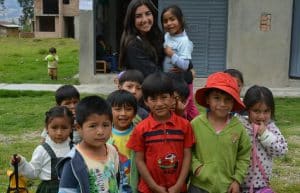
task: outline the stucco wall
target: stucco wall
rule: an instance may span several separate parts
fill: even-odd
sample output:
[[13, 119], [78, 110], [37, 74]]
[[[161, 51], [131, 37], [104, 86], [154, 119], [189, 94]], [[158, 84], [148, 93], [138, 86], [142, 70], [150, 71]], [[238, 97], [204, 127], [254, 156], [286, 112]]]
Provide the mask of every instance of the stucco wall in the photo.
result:
[[[243, 72], [246, 86], [256, 84], [264, 85], [270, 87], [281, 87], [290, 86], [289, 73], [290, 42], [291, 34], [292, 12], [292, 0], [238, 0], [229, 0], [228, 21], [227, 62], [227, 67], [240, 69]], [[261, 14], [265, 12], [271, 14], [271, 27], [270, 31], [264, 32], [260, 30], [260, 24]]]
[[93, 11], [91, 10], [79, 10], [80, 14], [79, 23], [85, 25], [80, 25], [79, 29], [80, 41], [79, 70], [79, 75], [80, 83], [91, 83], [95, 82], [94, 69], [95, 52], [94, 43], [94, 36], [95, 38], [94, 32]]

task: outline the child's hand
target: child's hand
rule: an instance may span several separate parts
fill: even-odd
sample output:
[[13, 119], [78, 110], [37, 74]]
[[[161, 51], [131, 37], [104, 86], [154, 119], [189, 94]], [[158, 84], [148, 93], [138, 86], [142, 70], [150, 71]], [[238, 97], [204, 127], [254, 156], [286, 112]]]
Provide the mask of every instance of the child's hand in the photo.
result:
[[169, 57], [173, 57], [171, 56], [175, 53], [174, 52], [171, 47], [167, 46], [164, 48], [164, 50], [165, 54]]
[[176, 184], [174, 185], [169, 188], [168, 189], [168, 193], [180, 193], [181, 189], [181, 187]]
[[16, 154], [14, 154], [11, 158], [11, 165], [13, 165], [17, 164], [21, 161], [21, 157]]
[[158, 193], [168, 193], [167, 189], [164, 187], [157, 185], [153, 190], [152, 188], [153, 192]]
[[200, 166], [195, 170], [194, 175], [197, 176], [198, 176], [201, 170], [202, 166], [203, 165]]
[[239, 192], [240, 187], [239, 183], [237, 181], [233, 181], [228, 190], [228, 193], [239, 193], [240, 191]]
[[257, 131], [260, 137], [265, 131], [266, 129], [265, 123], [264, 125], [264, 122], [261, 122], [259, 126], [258, 124], [258, 131]]
[[185, 104], [179, 99], [174, 99], [176, 100], [175, 113], [180, 116], [183, 116], [185, 111], [185, 109], [187, 104]]
[[261, 136], [264, 132], [266, 130], [266, 126], [265, 126], [264, 122], [260, 122], [260, 124], [255, 124], [254, 122], [253, 127], [255, 130], [256, 130], [258, 135]]

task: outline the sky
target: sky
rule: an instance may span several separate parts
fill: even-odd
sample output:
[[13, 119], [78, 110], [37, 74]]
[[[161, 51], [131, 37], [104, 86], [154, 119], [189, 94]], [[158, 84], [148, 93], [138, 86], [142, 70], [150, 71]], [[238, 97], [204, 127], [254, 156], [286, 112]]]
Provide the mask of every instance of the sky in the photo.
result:
[[18, 19], [19, 17], [22, 13], [22, 9], [21, 9], [17, 0], [5, 0], [4, 4], [6, 8], [5, 10], [0, 12], [0, 21], [8, 21], [10, 22], [14, 20], [15, 22], [19, 22]]

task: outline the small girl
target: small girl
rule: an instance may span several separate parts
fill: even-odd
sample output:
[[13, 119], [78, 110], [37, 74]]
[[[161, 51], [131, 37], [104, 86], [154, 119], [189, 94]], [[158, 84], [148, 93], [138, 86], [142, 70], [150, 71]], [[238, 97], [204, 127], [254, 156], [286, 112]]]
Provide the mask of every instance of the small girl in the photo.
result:
[[181, 77], [188, 83], [190, 92], [189, 97], [187, 101], [187, 119], [191, 120], [199, 114], [199, 112], [194, 102], [193, 97], [193, 78], [195, 74], [191, 60], [191, 56], [193, 49], [193, 43], [189, 39], [184, 29], [184, 20], [182, 12], [180, 8], [176, 5], [171, 5], [163, 10], [161, 16], [161, 22], [163, 26], [165, 32], [164, 41], [164, 49], [166, 56], [163, 64], [163, 68], [164, 72], [174, 73]]
[[42, 181], [39, 185], [36, 192], [39, 193], [57, 193], [59, 184], [55, 168], [56, 164], [60, 158], [65, 156], [71, 149], [70, 144], [70, 139], [69, 137], [72, 130], [73, 118], [72, 112], [67, 108], [63, 106], [57, 106], [52, 108], [46, 113], [45, 126], [48, 134], [43, 144], [38, 146], [33, 152], [31, 161], [28, 163], [25, 158], [21, 156], [17, 156], [11, 159], [12, 164], [18, 163], [19, 172], [26, 177], [31, 179], [38, 178]]
[[275, 108], [274, 100], [272, 93], [268, 88], [256, 85], [249, 88], [246, 93], [244, 99], [244, 103], [249, 117], [247, 120], [245, 117], [239, 116], [240, 121], [241, 121], [247, 130], [250, 136], [252, 143], [252, 153], [251, 160], [247, 175], [244, 182], [242, 183], [241, 188], [243, 193], [249, 193], [256, 192], [260, 190], [269, 186], [269, 180], [271, 176], [272, 172], [272, 158], [276, 156], [281, 156], [287, 153], [287, 142], [274, 122]]
[[45, 58], [45, 59], [48, 63], [48, 75], [50, 76], [51, 80], [57, 80], [57, 75], [58, 59], [58, 55], [56, 53], [56, 48], [52, 47], [49, 49], [49, 53]]

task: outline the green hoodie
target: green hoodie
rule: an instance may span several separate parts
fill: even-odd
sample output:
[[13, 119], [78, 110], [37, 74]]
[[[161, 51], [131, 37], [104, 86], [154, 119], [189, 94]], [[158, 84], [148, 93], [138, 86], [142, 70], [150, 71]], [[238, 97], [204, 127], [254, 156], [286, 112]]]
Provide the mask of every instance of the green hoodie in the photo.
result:
[[201, 166], [201, 170], [198, 176], [192, 175], [191, 180], [191, 184], [207, 191], [210, 193], [226, 193], [231, 183], [235, 180], [240, 183], [242, 182], [247, 172], [250, 161], [250, 157], [251, 145], [249, 137], [246, 130], [236, 117], [232, 117], [228, 125], [218, 134], [209, 122], [205, 113], [203, 113], [197, 117], [191, 122], [196, 139], [196, 143], [192, 150], [192, 171], [194, 175], [197, 168]]

